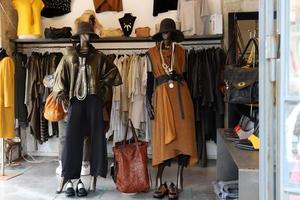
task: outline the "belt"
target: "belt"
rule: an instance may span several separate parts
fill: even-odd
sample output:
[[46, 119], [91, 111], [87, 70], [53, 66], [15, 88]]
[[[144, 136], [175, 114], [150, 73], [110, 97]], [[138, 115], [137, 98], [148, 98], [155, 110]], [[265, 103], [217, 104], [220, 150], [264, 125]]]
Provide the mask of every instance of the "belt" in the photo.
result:
[[156, 78], [155, 83], [156, 83], [156, 87], [164, 83], [166, 83], [170, 81], [174, 81], [177, 82], [177, 94], [179, 102], [180, 110], [181, 114], [181, 118], [184, 119], [184, 112], [182, 98], [180, 87], [182, 85], [183, 85], [182, 81], [184, 81], [184, 76], [180, 74], [173, 73], [170, 75], [162, 75]]

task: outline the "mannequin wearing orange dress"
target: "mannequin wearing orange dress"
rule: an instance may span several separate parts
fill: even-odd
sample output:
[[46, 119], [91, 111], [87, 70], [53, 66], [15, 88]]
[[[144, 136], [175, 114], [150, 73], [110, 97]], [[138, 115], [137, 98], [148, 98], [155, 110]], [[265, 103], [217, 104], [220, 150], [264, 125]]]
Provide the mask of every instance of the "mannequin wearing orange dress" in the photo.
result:
[[[153, 39], [159, 43], [155, 46], [149, 49], [147, 53], [151, 61], [152, 65], [151, 71], [155, 79], [156, 86], [153, 97], [153, 107], [154, 117], [152, 127], [152, 165], [158, 168], [156, 180], [156, 190], [153, 195], [156, 198], [161, 198], [168, 193], [170, 199], [178, 198], [178, 192], [183, 190], [183, 169], [198, 162], [195, 131], [194, 112], [192, 101], [187, 84], [183, 75], [185, 71], [185, 48], [175, 43], [183, 40], [183, 34], [176, 29], [175, 23], [172, 19], [166, 18], [161, 23], [160, 28], [160, 32], [153, 36]], [[169, 189], [162, 181], [162, 176], [165, 166], [170, 165], [173, 158], [178, 158], [178, 163], [177, 184], [170, 183]]]

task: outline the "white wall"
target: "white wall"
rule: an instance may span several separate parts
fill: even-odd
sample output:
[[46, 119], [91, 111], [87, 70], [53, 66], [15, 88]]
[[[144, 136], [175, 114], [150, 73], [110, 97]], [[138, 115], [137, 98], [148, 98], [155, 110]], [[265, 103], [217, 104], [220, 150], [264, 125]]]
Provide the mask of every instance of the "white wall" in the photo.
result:
[[[131, 13], [137, 17], [134, 25], [133, 32], [135, 28], [140, 27], [147, 26], [151, 28], [151, 34], [155, 34], [155, 24], [159, 24], [162, 19], [168, 17], [176, 20], [177, 10], [159, 14], [156, 18], [152, 15], [153, 9], [153, 0], [123, 0], [123, 12], [106, 12], [97, 14], [97, 18], [104, 27], [105, 28], [113, 27], [118, 28], [120, 27], [118, 19], [124, 16], [124, 13]], [[71, 13], [60, 17], [50, 18], [43, 18], [42, 21], [43, 28], [51, 26], [56, 27], [69, 26], [73, 27], [75, 19], [81, 15], [85, 10], [90, 9], [94, 10], [93, 0], [72, 0]], [[209, 8], [212, 13], [220, 9], [221, 5], [221, 0], [208, 0], [209, 4], [210, 2]]]
[[[123, 12], [106, 12], [97, 14], [97, 18], [104, 27], [105, 28], [113, 27], [118, 28], [120, 27], [118, 19], [124, 16], [124, 13], [131, 13], [137, 17], [133, 30], [138, 27], [147, 26], [151, 27], [151, 33], [154, 33], [154, 28], [156, 23], [160, 23], [163, 18], [168, 17], [173, 18], [175, 21], [177, 12], [175, 11], [170, 11], [166, 13], [158, 14], [160, 15], [154, 18], [152, 14], [153, 8], [153, 0], [123, 0]], [[71, 13], [60, 17], [50, 18], [43, 18], [42, 21], [43, 28], [46, 27], [52, 26], [56, 27], [69, 26], [73, 27], [74, 22], [76, 18], [80, 16], [85, 10], [90, 9], [94, 10], [93, 0], [72, 0]]]

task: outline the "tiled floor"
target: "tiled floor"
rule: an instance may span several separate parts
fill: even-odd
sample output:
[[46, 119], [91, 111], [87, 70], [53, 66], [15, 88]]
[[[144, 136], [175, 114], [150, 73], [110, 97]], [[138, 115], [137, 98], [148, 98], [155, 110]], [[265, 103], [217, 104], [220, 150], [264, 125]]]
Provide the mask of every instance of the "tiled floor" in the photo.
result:
[[[21, 175], [7, 181], [0, 181], [0, 200], [17, 200], [62, 199], [67, 199], [64, 193], [60, 194], [54, 194], [58, 184], [58, 180], [55, 174], [55, 170], [58, 164], [59, 163], [52, 161], [54, 162], [48, 162], [36, 164], [23, 163], [21, 167], [25, 172]], [[184, 174], [184, 192], [180, 194], [180, 199], [189, 200], [216, 200], [211, 182], [215, 180], [215, 162], [210, 162], [209, 167], [203, 168], [195, 166], [185, 169]], [[148, 193], [132, 195], [126, 195], [116, 191], [115, 186], [111, 178], [109, 177], [106, 179], [98, 178], [97, 185], [97, 189], [95, 193], [89, 193], [87, 197], [81, 199], [93, 199], [110, 200], [133, 199], [152, 199], [152, 190]], [[173, 163], [172, 167], [166, 169], [164, 173], [164, 180], [168, 182], [172, 181], [176, 182], [177, 165]], [[90, 177], [86, 176], [82, 178], [86, 187], [88, 189]], [[150, 167], [153, 181], [157, 170]], [[79, 199], [79, 197], [74, 197], [73, 199]]]

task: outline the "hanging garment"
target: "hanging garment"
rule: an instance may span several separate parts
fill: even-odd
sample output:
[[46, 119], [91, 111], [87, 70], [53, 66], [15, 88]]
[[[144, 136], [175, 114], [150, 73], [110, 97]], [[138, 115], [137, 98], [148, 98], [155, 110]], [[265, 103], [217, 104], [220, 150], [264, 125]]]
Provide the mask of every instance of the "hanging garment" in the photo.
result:
[[222, 74], [224, 67], [226, 55], [223, 49], [219, 48], [209, 48], [207, 49], [199, 49], [197, 50], [193, 49], [189, 50], [187, 56], [188, 62], [187, 72], [188, 82], [192, 97], [194, 106], [196, 128], [196, 132], [198, 155], [201, 160], [201, 166], [206, 167], [207, 163], [206, 140], [212, 140], [216, 141], [216, 136], [217, 128], [221, 128], [224, 127], [224, 103], [223, 96], [220, 90], [220, 85], [222, 85]]
[[50, 18], [58, 16], [62, 16], [63, 15], [71, 12], [71, 0], [43, 0], [43, 1], [45, 5], [41, 13], [42, 16]]
[[128, 119], [129, 105], [129, 101], [127, 93], [128, 89], [128, 81], [125, 81], [131, 78], [127, 76], [129, 76], [130, 65], [132, 58], [131, 56], [124, 56], [124, 59], [122, 63], [123, 64], [121, 74], [121, 76], [124, 81], [122, 85], [121, 86], [121, 105], [122, 119], [123, 121], [127, 121]]
[[40, 85], [39, 80], [41, 80], [39, 76], [40, 72], [41, 60], [41, 54], [34, 52], [33, 52], [29, 59], [27, 64], [28, 74], [28, 86], [27, 84], [28, 91], [27, 96], [28, 94], [28, 103], [27, 107], [28, 111], [28, 119], [30, 127], [31, 133], [37, 141], [41, 142], [40, 137], [41, 139], [40, 132], [40, 117], [41, 119], [40, 110], [39, 106], [40, 107], [41, 103], [39, 93], [40, 95]]
[[122, 0], [94, 0], [94, 5], [96, 13], [99, 13], [107, 11], [116, 11], [118, 12], [123, 11], [123, 7]]
[[177, 8], [178, 0], [154, 0], [153, 7], [153, 16], [158, 16], [159, 13], [163, 13], [168, 11], [171, 10], [176, 10]]
[[17, 34], [18, 36], [23, 35], [34, 35], [40, 37], [42, 36], [41, 23], [41, 11], [44, 7], [44, 3], [40, 0], [31, 0], [33, 1], [25, 0], [12, 0], [13, 4], [18, 13], [18, 27]]
[[24, 103], [25, 98], [26, 74], [26, 68], [27, 56], [24, 54], [19, 53], [15, 53], [14, 55], [13, 53], [13, 58], [15, 65], [15, 117], [18, 121], [20, 126], [27, 125], [27, 109], [25, 104]]
[[181, 30], [184, 34], [185, 35], [201, 35], [205, 34], [205, 17], [210, 15], [209, 8], [208, 0], [178, 0], [177, 17], [178, 19], [181, 23]]
[[0, 138], [11, 138], [15, 137], [14, 126], [14, 84], [15, 66], [13, 61], [12, 58], [8, 57], [4, 57], [0, 62]]
[[[111, 112], [110, 119], [110, 125], [109, 129], [106, 133], [106, 138], [113, 136], [113, 145], [117, 142], [121, 141], [124, 137], [122, 137], [126, 127], [122, 120], [125, 113], [122, 110], [121, 104], [122, 100], [127, 102], [127, 98], [124, 98], [127, 96], [122, 96], [121, 94], [122, 88], [124, 85], [124, 83], [121, 85], [113, 87], [113, 95]], [[123, 80], [126, 80], [127, 77], [124, 77], [122, 73], [124, 67], [128, 67], [124, 63], [124, 61], [127, 65], [127, 60], [128, 56], [121, 56], [120, 58], [116, 57], [114, 61], [114, 63], [117, 67]]]
[[[146, 112], [146, 96], [147, 74], [147, 70], [148, 62], [147, 58], [143, 55], [120, 55], [115, 58], [114, 62], [118, 69], [121, 73], [122, 80], [124, 80], [123, 85], [113, 87], [113, 99], [111, 117], [110, 129], [106, 133], [106, 137], [109, 138], [113, 136], [113, 144], [123, 140], [126, 127], [126, 124], [130, 118], [141, 137], [140, 139], [144, 140], [149, 141], [149, 131], [150, 125], [145, 123], [147, 119]], [[129, 134], [128, 138], [132, 137], [131, 136], [131, 130], [127, 133]]]
[[[178, 81], [174, 81], [174, 88], [170, 88], [168, 82], [156, 86], [153, 99], [154, 99], [154, 118], [152, 126], [152, 165], [155, 166], [171, 158], [174, 158], [181, 154], [190, 156], [189, 165], [195, 164], [198, 160], [196, 143], [194, 114], [192, 102], [187, 84], [182, 78], [185, 71], [185, 51], [180, 45], [175, 45], [175, 64], [174, 69], [178, 75]], [[157, 81], [159, 77], [167, 74], [162, 67], [160, 55], [160, 48], [158, 44], [154, 47], [149, 49], [148, 53], [152, 62], [152, 72]], [[166, 64], [170, 65], [171, 59], [171, 49], [162, 51], [163, 56], [166, 61]]]
[[144, 126], [146, 122], [146, 111], [145, 113], [146, 104], [145, 106], [146, 100], [146, 95], [147, 73], [147, 59], [144, 55], [144, 57], [139, 56], [135, 56], [132, 63], [132, 73], [131, 86], [129, 90], [128, 96], [130, 100], [131, 105], [130, 108], [129, 118], [130, 118], [133, 124], [136, 129], [144, 129]]
[[[43, 80], [46, 75], [49, 75], [54, 73], [58, 65], [59, 60], [61, 59], [62, 55], [61, 53], [48, 53], [40, 54], [42, 53], [33, 52], [31, 56], [29, 57], [27, 65], [28, 74], [27, 89], [27, 97], [28, 101], [27, 105], [28, 111], [28, 120], [30, 127], [31, 133], [38, 142], [41, 143], [45, 142], [51, 137], [49, 133], [48, 126], [48, 120], [45, 119], [43, 114], [44, 110], [44, 106], [47, 98], [50, 93], [50, 89], [45, 87], [43, 84]], [[52, 135], [58, 135], [58, 126], [56, 123], [52, 123]]]

